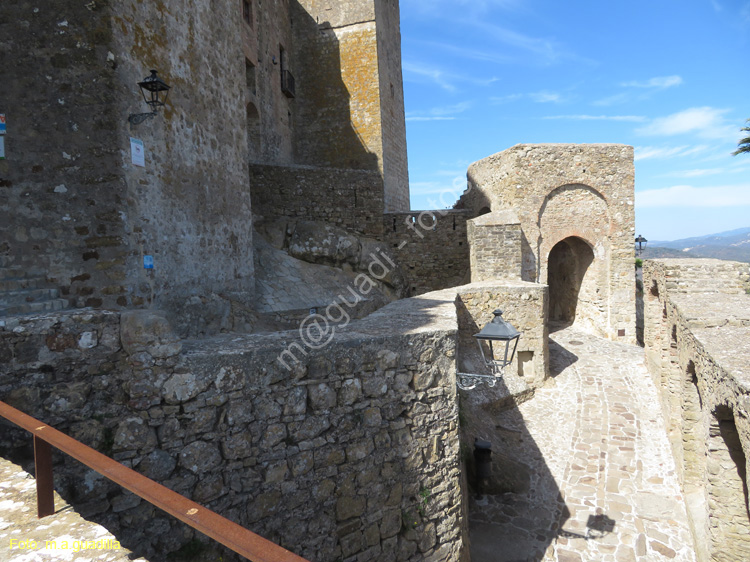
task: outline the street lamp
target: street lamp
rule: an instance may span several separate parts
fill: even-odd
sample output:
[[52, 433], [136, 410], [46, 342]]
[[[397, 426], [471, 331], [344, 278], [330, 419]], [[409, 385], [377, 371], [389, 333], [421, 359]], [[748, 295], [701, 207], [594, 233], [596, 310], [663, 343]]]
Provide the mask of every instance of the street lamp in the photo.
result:
[[469, 390], [474, 388], [483, 380], [489, 387], [494, 387], [498, 379], [503, 376], [505, 367], [512, 363], [521, 334], [509, 323], [502, 318], [503, 310], [495, 310], [493, 320], [486, 325], [480, 332], [474, 335], [477, 341], [484, 363], [491, 370], [491, 375], [457, 373], [457, 383], [460, 389]]
[[150, 75], [138, 83], [145, 102], [151, 109], [150, 113], [131, 114], [128, 118], [129, 122], [134, 125], [141, 123], [147, 119], [155, 116], [159, 107], [163, 107], [166, 103], [170, 88], [161, 78], [157, 76], [157, 71], [152, 69]]
[[641, 235], [640, 235], [635, 239], [636, 245], [636, 252], [638, 256], [642, 255], [643, 250], [645, 249], [647, 244], [648, 240], [646, 239]]

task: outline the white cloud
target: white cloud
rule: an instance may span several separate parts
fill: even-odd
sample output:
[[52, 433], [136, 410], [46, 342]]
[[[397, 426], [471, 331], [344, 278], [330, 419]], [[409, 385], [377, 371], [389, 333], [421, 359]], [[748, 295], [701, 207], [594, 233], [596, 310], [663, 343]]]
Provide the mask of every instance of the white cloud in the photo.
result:
[[460, 113], [464, 112], [472, 107], [473, 102], [469, 101], [466, 101], [451, 105], [433, 108], [426, 112], [411, 112], [406, 114], [406, 121], [438, 121], [455, 120], [454, 115]]
[[656, 118], [648, 125], [636, 130], [637, 134], [652, 136], [667, 136], [688, 134], [692, 133], [704, 138], [719, 139], [733, 139], [735, 134], [733, 127], [727, 123], [724, 117], [728, 110], [709, 107], [698, 107], [689, 109], [664, 117]]
[[511, 95], [491, 97], [489, 99], [490, 102], [494, 104], [501, 104], [513, 102], [523, 98], [525, 96], [522, 94], [511, 94]]
[[684, 145], [675, 147], [654, 147], [650, 146], [640, 147], [635, 147], [635, 160], [658, 159], [687, 156], [706, 151], [711, 147], [704, 145], [700, 145], [694, 146]]
[[636, 208], [663, 207], [727, 207], [750, 206], [750, 183], [744, 184], [698, 188], [687, 185], [680, 185], [658, 189], [636, 192]]
[[461, 78], [445, 72], [440, 69], [428, 67], [428, 66], [404, 61], [402, 66], [405, 76], [405, 80], [420, 81], [424, 80], [414, 80], [414, 77], [425, 78], [450, 92], [454, 92], [458, 89], [453, 83]]
[[593, 102], [593, 105], [598, 106], [605, 106], [603, 107], [624, 103], [631, 99], [631, 93], [619, 93]]
[[501, 53], [496, 50], [483, 51], [469, 48], [463, 45], [459, 46], [444, 42], [430, 41], [412, 40], [411, 42], [431, 50], [438, 49], [458, 56], [465, 59], [475, 60], [499, 64], [507, 64], [517, 62], [517, 58], [506, 53]]
[[524, 93], [519, 93], [502, 96], [489, 97], [489, 101], [494, 104], [498, 105], [520, 100], [523, 99], [528, 99], [536, 103], [561, 103], [565, 101], [565, 97], [559, 93], [547, 91], [538, 91], [540, 92]]
[[558, 103], [562, 101], [562, 97], [559, 93], [553, 92], [543, 91], [538, 92], [529, 94], [530, 99], [537, 103]]
[[580, 115], [567, 115], [547, 116], [543, 119], [557, 120], [560, 119], [571, 120], [594, 121], [594, 120], [603, 121], [635, 122], [643, 122], [647, 120], [644, 116], [622, 115], [588, 115], [582, 114]]
[[683, 79], [677, 75], [672, 76], [658, 77], [652, 78], [644, 82], [634, 81], [623, 83], [622, 86], [626, 87], [644, 89], [655, 89], [660, 90], [680, 85], [683, 83]]
[[621, 87], [629, 89], [627, 91], [612, 95], [593, 102], [593, 105], [600, 106], [609, 106], [624, 103], [635, 100], [641, 101], [649, 98], [656, 92], [683, 84], [683, 79], [677, 75], [656, 77], [643, 81], [631, 81], [620, 84]]
[[667, 174], [663, 174], [659, 177], [677, 177], [681, 178], [702, 177], [713, 175], [723, 174], [727, 172], [724, 168], [714, 168], [712, 169], [695, 169], [672, 172]]

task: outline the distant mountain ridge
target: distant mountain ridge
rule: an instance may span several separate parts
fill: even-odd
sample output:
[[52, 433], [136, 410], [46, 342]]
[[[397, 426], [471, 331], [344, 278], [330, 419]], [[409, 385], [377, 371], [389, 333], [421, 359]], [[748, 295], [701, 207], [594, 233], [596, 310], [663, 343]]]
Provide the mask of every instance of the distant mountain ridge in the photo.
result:
[[698, 237], [694, 237], [671, 241], [649, 241], [643, 256], [644, 259], [663, 257], [674, 257], [693, 258], [698, 257], [750, 262], [750, 227], [749, 227]]

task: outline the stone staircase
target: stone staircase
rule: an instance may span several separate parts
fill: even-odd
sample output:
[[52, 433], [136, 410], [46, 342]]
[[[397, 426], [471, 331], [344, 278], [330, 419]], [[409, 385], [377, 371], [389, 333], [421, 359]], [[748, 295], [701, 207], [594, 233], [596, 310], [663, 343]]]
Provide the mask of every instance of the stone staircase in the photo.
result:
[[0, 317], [49, 312], [61, 310], [69, 306], [69, 301], [59, 297], [59, 290], [47, 287], [46, 277], [43, 271], [33, 270], [26, 270], [17, 266], [10, 265], [10, 259], [6, 256], [0, 256]]

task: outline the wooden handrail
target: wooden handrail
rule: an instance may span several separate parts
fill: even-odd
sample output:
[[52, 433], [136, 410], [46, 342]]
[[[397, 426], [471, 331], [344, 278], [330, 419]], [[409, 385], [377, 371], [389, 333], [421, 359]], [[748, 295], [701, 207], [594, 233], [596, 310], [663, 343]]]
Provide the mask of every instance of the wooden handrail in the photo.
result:
[[30, 416], [0, 401], [0, 416], [31, 433], [34, 439], [39, 518], [54, 513], [50, 445], [67, 454], [126, 489], [253, 562], [309, 562], [300, 557], [158, 483]]

